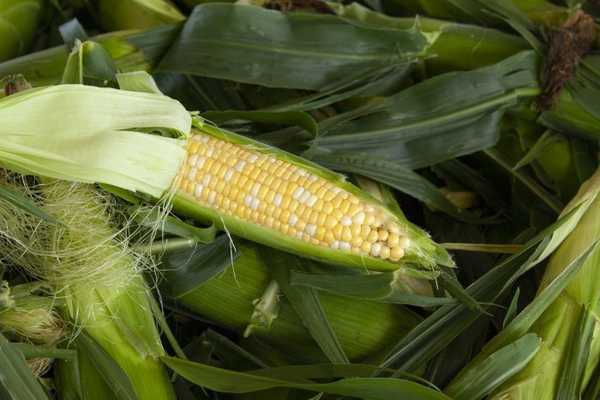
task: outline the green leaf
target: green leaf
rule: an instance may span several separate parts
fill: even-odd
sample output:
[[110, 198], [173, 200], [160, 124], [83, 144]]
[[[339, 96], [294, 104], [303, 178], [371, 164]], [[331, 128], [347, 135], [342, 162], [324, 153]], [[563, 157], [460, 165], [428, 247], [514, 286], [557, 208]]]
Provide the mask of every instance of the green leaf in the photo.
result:
[[461, 380], [453, 382], [445, 391], [448, 395], [457, 400], [478, 400], [483, 398], [504, 382], [524, 368], [535, 355], [540, 347], [541, 339], [534, 334], [528, 334], [501, 348], [489, 356], [480, 364], [478, 368], [463, 375]]
[[[424, 320], [396, 344], [392, 350], [388, 353], [382, 367], [395, 367], [402, 371], [416, 370], [423, 365], [442, 350], [482, 315], [478, 312], [469, 311], [464, 304], [459, 303], [452, 305], [446, 305], [441, 307]], [[493, 303], [525, 272], [547, 258], [573, 229], [586, 209], [585, 204], [579, 204], [564, 215], [556, 222], [542, 231], [524, 245], [521, 251], [498, 264], [491, 270], [468, 287], [466, 291], [481, 304]], [[549, 240], [554, 234], [555, 240]]]
[[517, 288], [505, 315], [502, 326], [504, 328], [514, 319], [517, 313], [518, 309], [518, 303], [520, 295], [520, 288]]
[[[212, 224], [206, 227], [198, 227], [185, 222], [173, 216], [169, 215], [165, 217], [162, 211], [156, 208], [148, 209], [142, 208], [138, 208], [131, 212], [137, 224], [151, 228], [159, 227], [161, 232], [166, 234], [175, 235], [179, 237], [189, 239], [204, 244], [214, 242], [217, 232], [216, 226]], [[165, 246], [164, 249], [167, 250], [170, 246]]]
[[30, 368], [26, 364], [23, 354], [16, 348], [0, 333], [0, 389], [4, 389], [8, 396], [8, 400], [48, 400], [49, 398], [37, 380], [33, 375]]
[[114, 86], [116, 79], [116, 74], [117, 70], [109, 53], [105, 50], [103, 46], [95, 42], [88, 41], [84, 42], [76, 42], [68, 58], [62, 78], [62, 84], [83, 84], [103, 87], [104, 86]]
[[232, 393], [247, 393], [276, 388], [293, 388], [318, 392], [363, 398], [367, 398], [371, 400], [388, 400], [392, 398], [410, 398], [422, 400], [450, 400], [447, 396], [430, 388], [408, 380], [392, 378], [345, 378], [334, 382], [324, 383], [303, 383], [226, 370], [210, 366], [169, 357], [162, 357], [163, 362], [177, 373], [193, 383], [219, 392]]
[[33, 42], [34, 36], [43, 13], [45, 1], [41, 0], [23, 0], [19, 1], [3, 1], [0, 5], [0, 36], [2, 39], [0, 42], [0, 61], [6, 60], [26, 52]]
[[242, 120], [268, 124], [286, 125], [293, 126], [297, 126], [302, 128], [314, 135], [318, 134], [318, 126], [315, 120], [307, 112], [293, 111], [282, 112], [266, 111], [210, 111], [202, 114], [203, 117], [215, 123], [220, 124], [227, 121], [236, 120]]
[[28, 213], [37, 217], [52, 224], [58, 223], [57, 221], [49, 215], [33, 201], [30, 198], [7, 186], [0, 186], [0, 199], [4, 200]]
[[311, 273], [293, 270], [290, 273], [290, 284], [294, 286], [303, 286], [347, 297], [351, 297], [368, 301], [397, 304], [404, 304], [425, 307], [432, 307], [456, 302], [451, 298], [426, 296], [414, 294], [409, 282], [405, 281], [400, 273], [374, 273], [366, 275], [360, 274], [339, 274]]
[[330, 324], [323, 308], [321, 305], [318, 292], [309, 287], [292, 286], [290, 283], [290, 268], [302, 270], [304, 261], [295, 256], [266, 248], [261, 248], [261, 252], [263, 252], [265, 259], [269, 260], [269, 267], [271, 268], [273, 277], [278, 283], [285, 296], [323, 352], [332, 363], [348, 363], [349, 361], [337, 337]]
[[491, 147], [497, 143], [499, 132], [499, 122], [506, 108], [515, 105], [520, 98], [528, 98], [538, 94], [537, 79], [537, 58], [533, 52], [522, 52], [495, 65], [472, 71], [447, 73], [427, 80], [386, 98], [383, 103], [366, 116], [334, 124], [324, 121], [320, 136], [314, 139], [307, 154], [317, 161], [321, 155], [328, 158], [356, 153], [380, 160], [388, 160], [410, 169], [416, 169]]
[[86, 352], [95, 367], [104, 380], [114, 393], [115, 399], [122, 400], [137, 400], [137, 397], [130, 381], [125, 373], [115, 361], [92, 339], [83, 332], [78, 335], [76, 340], [79, 351]]
[[226, 235], [221, 235], [211, 243], [201, 246], [193, 245], [190, 247], [168, 251], [162, 257], [162, 267], [165, 278], [160, 288], [171, 297], [178, 298], [183, 296], [219, 274], [231, 266], [240, 255], [235, 249], [230, 238]]
[[401, 30], [369, 27], [331, 15], [295, 13], [286, 14], [253, 6], [211, 3], [196, 7], [186, 22], [180, 35], [161, 62], [158, 71], [176, 72], [257, 84], [269, 87], [293, 88], [323, 91], [341, 82], [351, 80], [369, 71], [376, 71], [384, 67], [399, 66], [414, 62], [431, 43], [431, 39], [415, 29]]

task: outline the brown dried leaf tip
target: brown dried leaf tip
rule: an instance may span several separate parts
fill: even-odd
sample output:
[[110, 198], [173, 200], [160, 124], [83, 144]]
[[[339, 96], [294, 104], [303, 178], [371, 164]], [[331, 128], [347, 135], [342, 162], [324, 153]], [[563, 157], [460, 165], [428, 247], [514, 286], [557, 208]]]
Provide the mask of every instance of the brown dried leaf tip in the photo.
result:
[[284, 12], [294, 11], [299, 10], [311, 10], [318, 13], [325, 14], [335, 14], [331, 9], [324, 1], [318, 0], [269, 0], [264, 4], [265, 8], [272, 9]]
[[561, 28], [551, 33], [549, 46], [543, 78], [543, 92], [538, 99], [537, 103], [539, 110], [546, 110], [552, 107], [557, 97], [562, 89], [573, 75], [576, 67], [580, 59], [591, 50], [597, 36], [595, 21], [591, 16], [580, 10], [571, 15]]
[[18, 92], [33, 88], [32, 87], [31, 84], [25, 79], [23, 75], [19, 74], [15, 75], [10, 75], [3, 78], [0, 82], [4, 84], [4, 88], [5, 96], [9, 96]]

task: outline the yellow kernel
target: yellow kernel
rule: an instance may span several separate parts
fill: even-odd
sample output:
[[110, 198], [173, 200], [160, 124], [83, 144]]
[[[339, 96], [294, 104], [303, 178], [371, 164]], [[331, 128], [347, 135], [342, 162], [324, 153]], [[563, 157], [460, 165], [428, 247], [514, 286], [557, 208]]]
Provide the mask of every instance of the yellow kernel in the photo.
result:
[[272, 204], [273, 201], [275, 196], [275, 192], [271, 190], [268, 190], [267, 194], [266, 194], [265, 198], [264, 198], [267, 203]]
[[399, 236], [401, 232], [398, 226], [394, 223], [390, 223], [387, 227], [388, 231], [392, 234], [398, 235]]
[[378, 234], [376, 230], [372, 230], [368, 233], [367, 240], [368, 241], [372, 243], [376, 242], [378, 238]]
[[290, 216], [290, 212], [287, 210], [283, 210], [279, 219], [284, 224], [288, 222]]
[[306, 223], [302, 220], [298, 220], [295, 226], [296, 229], [300, 231], [303, 231], [305, 229], [306, 225]]
[[317, 238], [312, 238], [308, 235], [306, 235], [304, 236], [308, 236], [311, 244], [318, 245], [320, 245], [320, 240], [316, 239]]
[[334, 210], [339, 210], [340, 207], [343, 201], [344, 200], [340, 197], [335, 197], [332, 201], [331, 199], [331, 204]]
[[331, 214], [331, 213], [333, 210], [334, 209], [332, 204], [330, 202], [326, 202], [323, 206], [323, 207], [322, 211], [326, 214]]
[[276, 209], [273, 213], [273, 217], [277, 219], [278, 220], [279, 220], [282, 213], [282, 209]]
[[359, 225], [352, 225], [349, 227], [351, 230], [352, 236], [355, 237], [360, 237], [362, 240], [361, 231], [361, 226]]
[[266, 226], [266, 216], [264, 214], [260, 214], [256, 216], [255, 221], [260, 225]]
[[348, 211], [346, 213], [350, 216], [352, 217], [362, 210], [362, 209], [363, 208], [358, 205], [354, 204], [350, 204]]
[[371, 243], [367, 241], [363, 241], [362, 246], [361, 244], [361, 249], [364, 253], [369, 254], [371, 250]]
[[350, 227], [346, 226], [342, 228], [342, 240], [349, 242], [352, 240], [352, 232]]
[[371, 231], [371, 229], [369, 226], [365, 225], [361, 225], [360, 235], [363, 239], [367, 239], [368, 236]]
[[380, 251], [380, 255], [379, 256], [384, 259], [386, 259], [390, 257], [390, 248], [386, 246], [382, 246]]
[[404, 251], [402, 248], [398, 247], [393, 247], [390, 252], [390, 259], [393, 261], [397, 261], [401, 259], [404, 255]]
[[321, 241], [324, 240], [326, 231], [324, 227], [320, 226], [318, 226], [314, 237]]
[[[330, 229], [334, 228], [337, 224], [338, 220], [337, 220], [332, 216], [330, 215], [326, 217], [325, 223], [325, 227], [329, 229]], [[340, 226], [342, 225], [337, 225]]]
[[363, 243], [363, 239], [360, 237], [353, 237], [351, 241], [351, 245], [354, 247], [359, 248], [361, 247]]
[[266, 202], [262, 201], [259, 203], [258, 210], [259, 211], [263, 213], [266, 211], [267, 207], [268, 206]]
[[259, 199], [265, 199], [269, 191], [268, 187], [264, 185], [263, 185], [259, 191], [258, 196]]
[[305, 219], [310, 223], [314, 225], [318, 224], [319, 219], [320, 215], [319, 213], [313, 210], [307, 209], [308, 210], [304, 213], [307, 214], [308, 214], [306, 218]]
[[334, 234], [332, 230], [329, 230], [325, 232], [324, 240], [327, 244], [331, 244], [335, 239], [335, 238]]
[[383, 229], [379, 229], [378, 232], [378, 240], [382, 242], [383, 242], [387, 241], [389, 234], [387, 230]]
[[331, 213], [331, 215], [338, 221], [342, 221], [340, 220], [344, 217], [344, 213], [338, 209], [336, 207]]
[[264, 183], [267, 187], [271, 187], [273, 184], [276, 178], [272, 175], [271, 174], [265, 179]]
[[210, 172], [211, 171], [214, 164], [215, 164], [215, 160], [212, 158], [207, 158], [203, 166], [202, 170]]
[[292, 212], [296, 213], [300, 206], [300, 205], [297, 201], [293, 200], [292, 199], [291, 203], [287, 209], [291, 212]]
[[246, 186], [246, 184], [250, 184], [252, 182], [248, 182], [248, 177], [244, 175], [241, 175], [239, 180], [237, 184], [240, 188], [245, 188]]
[[369, 226], [373, 226], [375, 221], [375, 216], [371, 213], [367, 213], [365, 219], [364, 224]]
[[341, 203], [339, 209], [343, 214], [348, 214], [348, 212], [350, 208], [350, 203], [348, 200], [344, 199]]
[[325, 224], [327, 217], [328, 216], [324, 213], [317, 213], [317, 220], [316, 224], [319, 226], [323, 226]]
[[265, 218], [265, 222], [264, 224], [268, 227], [272, 229], [275, 221], [273, 217], [271, 216], [269, 216]]
[[273, 215], [276, 209], [276, 207], [274, 205], [270, 204], [268, 204], [265, 210], [265, 213], [268, 215]]
[[226, 185], [224, 181], [220, 180], [216, 182], [215, 191], [219, 193], [223, 193]]
[[298, 203], [299, 204], [296, 210], [297, 215], [302, 215], [306, 209], [307, 208], [306, 205]]
[[289, 234], [290, 228], [288, 224], [287, 226], [284, 222], [283, 224], [282, 222], [280, 230], [283, 234]]
[[333, 233], [335, 238], [337, 239], [341, 239], [342, 237], [343, 228], [345, 228], [342, 225], [338, 224], [332, 230]]
[[265, 171], [261, 171], [259, 175], [258, 176], [257, 180], [260, 182], [265, 182], [266, 178], [270, 175]]
[[400, 239], [398, 235], [394, 233], [390, 233], [387, 239], [387, 245], [392, 248], [398, 246]]
[[289, 196], [283, 196], [282, 201], [280, 206], [282, 209], [286, 209], [289, 208], [292, 201], [291, 197]]

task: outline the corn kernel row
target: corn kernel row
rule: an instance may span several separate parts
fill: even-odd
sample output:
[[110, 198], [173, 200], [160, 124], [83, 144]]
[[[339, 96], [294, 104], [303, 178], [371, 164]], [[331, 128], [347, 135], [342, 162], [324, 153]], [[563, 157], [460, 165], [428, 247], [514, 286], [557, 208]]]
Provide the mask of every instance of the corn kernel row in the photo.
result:
[[243, 146], [202, 134], [196, 134], [189, 139], [187, 147], [187, 158], [177, 177], [177, 188], [193, 197], [204, 206], [213, 208], [223, 214], [241, 219], [320, 246], [395, 261], [403, 257], [410, 242], [402, 233], [400, 225], [386, 215], [379, 206], [366, 203], [353, 194], [337, 186], [329, 181], [293, 164]]

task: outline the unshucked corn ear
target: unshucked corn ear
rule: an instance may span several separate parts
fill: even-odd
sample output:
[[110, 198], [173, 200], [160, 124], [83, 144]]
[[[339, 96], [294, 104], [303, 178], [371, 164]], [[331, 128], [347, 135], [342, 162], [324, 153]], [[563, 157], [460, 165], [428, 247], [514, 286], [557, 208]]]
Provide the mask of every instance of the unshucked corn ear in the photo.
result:
[[[418, 275], [434, 277], [436, 264], [453, 265], [447, 253], [430, 239], [426, 233], [387, 210], [380, 202], [346, 181], [344, 177], [286, 152], [220, 129], [195, 118], [192, 129], [190, 116], [178, 102], [161, 95], [131, 92], [71, 85], [64, 85], [38, 90], [31, 90], [0, 100], [0, 119], [4, 120], [0, 150], [0, 160], [7, 166], [18, 171], [69, 180], [106, 183], [129, 190], [144, 192], [157, 198], [173, 193], [172, 203], [177, 211], [214, 224], [241, 237], [304, 256], [327, 262], [354, 267], [384, 270], [403, 268]], [[181, 133], [179, 138], [150, 135], [138, 132], [142, 128]], [[56, 115], [69, 115], [67, 119], [57, 119]], [[43, 126], [32, 122], [44, 120]]]
[[[11, 239], [1, 245], [2, 253], [16, 265], [48, 283], [61, 305], [59, 309], [63, 317], [73, 325], [74, 335], [82, 330], [118, 364], [130, 381], [133, 389], [139, 399], [174, 399], [173, 389], [159, 357], [165, 354], [151, 307], [151, 293], [141, 273], [145, 265], [145, 258], [131, 252], [127, 245], [126, 235], [111, 226], [107, 200], [90, 185], [58, 181], [44, 183], [36, 192], [36, 201], [43, 201], [43, 210], [58, 223], [52, 224], [40, 224], [38, 220], [31, 221], [32, 217], [20, 212], [21, 218], [3, 227], [3, 237]], [[2, 203], [0, 208], [3, 213], [18, 212], [12, 205]]]
[[[178, 296], [177, 301], [189, 309], [207, 318], [242, 334], [252, 322], [252, 316], [256, 309], [258, 299], [264, 298], [272, 278], [269, 272], [269, 263], [254, 244], [249, 242], [236, 243], [240, 255], [226, 272]], [[349, 359], [356, 361], [375, 358], [389, 349], [398, 338], [410, 331], [419, 321], [419, 317], [406, 308], [390, 304], [377, 303], [342, 297], [322, 292], [319, 296], [321, 304], [334, 331]], [[279, 292], [276, 296], [277, 306], [270, 317], [270, 325], [254, 325], [251, 335], [271, 345], [293, 360], [314, 363], [325, 361], [324, 356], [290, 304]]]

